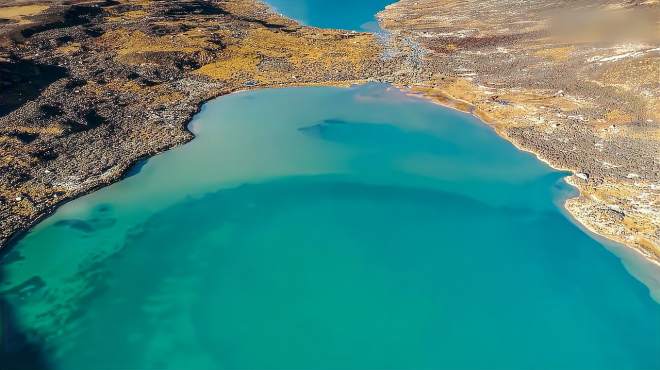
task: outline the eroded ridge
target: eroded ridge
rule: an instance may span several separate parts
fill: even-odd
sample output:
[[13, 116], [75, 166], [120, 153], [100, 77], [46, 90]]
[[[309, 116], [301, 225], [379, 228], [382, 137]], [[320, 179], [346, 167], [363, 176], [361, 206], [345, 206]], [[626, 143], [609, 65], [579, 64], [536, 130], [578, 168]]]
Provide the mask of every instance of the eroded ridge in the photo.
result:
[[477, 115], [518, 146], [535, 153], [555, 167], [574, 171], [569, 181], [580, 189], [582, 195], [568, 201], [566, 206], [570, 213], [591, 230], [635, 248], [656, 262], [660, 262], [660, 37], [658, 30], [660, 15], [658, 1], [591, 1], [435, 0], [403, 0], [388, 7], [379, 17], [382, 26], [390, 32], [389, 48], [394, 55], [405, 50], [411, 63], [418, 71], [397, 77], [394, 81], [436, 101]]

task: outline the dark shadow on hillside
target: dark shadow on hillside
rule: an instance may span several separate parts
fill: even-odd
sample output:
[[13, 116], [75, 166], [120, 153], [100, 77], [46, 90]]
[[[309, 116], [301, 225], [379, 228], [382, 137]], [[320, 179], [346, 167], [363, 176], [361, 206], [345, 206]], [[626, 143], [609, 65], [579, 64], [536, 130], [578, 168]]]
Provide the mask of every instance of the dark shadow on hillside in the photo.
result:
[[67, 74], [66, 69], [58, 66], [41, 64], [26, 60], [15, 58], [8, 62], [0, 62], [0, 99], [0, 116], [4, 116], [22, 105], [26, 102], [35, 98], [49, 85]]

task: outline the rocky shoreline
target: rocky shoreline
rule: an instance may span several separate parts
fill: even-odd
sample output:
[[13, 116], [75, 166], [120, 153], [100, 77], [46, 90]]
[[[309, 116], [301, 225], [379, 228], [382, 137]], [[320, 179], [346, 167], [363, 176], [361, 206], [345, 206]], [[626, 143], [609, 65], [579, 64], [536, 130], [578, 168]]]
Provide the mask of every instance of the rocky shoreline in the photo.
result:
[[[439, 0], [401, 0], [378, 15], [389, 35], [384, 41], [370, 34], [306, 27], [284, 18], [255, 0], [115, 1], [75, 1], [71, 3], [13, 0], [11, 18], [0, 19], [0, 75], [5, 93], [0, 101], [0, 247], [19, 236], [63, 203], [121, 179], [135, 162], [193, 139], [185, 126], [206, 100], [235, 91], [254, 88], [315, 84], [339, 85], [368, 80], [388, 82], [441, 104], [476, 115], [521, 149], [532, 152], [554, 167], [572, 171], [569, 181], [580, 190], [580, 196], [567, 201], [566, 209], [588, 229], [640, 251], [651, 261], [660, 263], [660, 184], [658, 111], [660, 88], [649, 81], [658, 70], [658, 48], [653, 39], [629, 49], [586, 42], [573, 46], [542, 26], [549, 17], [533, 6], [512, 8], [508, 1], [492, 2]], [[632, 6], [631, 11], [657, 12], [656, 4]], [[525, 19], [518, 30], [505, 27]]]
[[[660, 264], [660, 101], [660, 41], [653, 31], [660, 13], [657, 2], [634, 3], [617, 1], [596, 2], [585, 0], [570, 2], [535, 1], [523, 4], [513, 1], [400, 0], [378, 15], [382, 26], [391, 32], [390, 42], [392, 50], [418, 49], [407, 54], [416, 56], [420, 79], [400, 79], [397, 84], [441, 104], [473, 114], [491, 126], [500, 135], [522, 150], [529, 151], [554, 168], [570, 171], [573, 175], [566, 180], [580, 191], [579, 197], [568, 199], [564, 208], [590, 231], [633, 248], [655, 264]], [[633, 19], [640, 25], [632, 31], [626, 26]], [[567, 13], [578, 18], [566, 24]]]
[[[603, 206], [599, 204], [593, 205], [589, 204], [585, 205], [581, 203], [585, 196], [588, 200], [588, 195], [582, 193], [581, 183], [575, 179], [584, 180], [576, 175], [574, 171], [568, 168], [558, 167], [556, 163], [549, 162], [539, 153], [529, 150], [510, 138], [506, 137], [518, 150], [529, 152], [534, 155], [539, 160], [547, 164], [555, 170], [570, 172], [570, 176], [566, 177], [565, 181], [581, 193], [577, 196], [566, 200], [563, 204], [563, 206], [571, 217], [578, 223], [591, 233], [601, 236], [626, 246], [644, 257], [649, 262], [660, 267], [660, 259], [651, 248], [640, 247], [626, 238], [619, 237], [617, 233], [599, 223], [599, 220], [590, 218], [593, 211], [591, 207], [596, 209]], [[425, 98], [432, 102], [444, 107], [457, 110], [461, 112], [474, 115], [473, 107], [465, 105], [464, 101], [438, 100], [430, 96], [412, 92], [408, 92], [413, 96]], [[484, 125], [493, 125], [493, 122], [486, 121], [480, 118]], [[405, 86], [396, 86], [405, 91]], [[612, 222], [612, 219], [607, 219], [604, 223]], [[501, 136], [506, 135], [496, 131]]]
[[[386, 75], [387, 64], [378, 62], [379, 49], [373, 35], [304, 27], [275, 14], [266, 6], [251, 0], [219, 1], [188, 0], [175, 2], [163, 1], [124, 2], [120, 1], [80, 2], [66, 6], [53, 2], [41, 14], [28, 16], [27, 21], [1, 24], [0, 72], [11, 94], [3, 95], [0, 106], [6, 113], [0, 120], [0, 245], [5, 245], [55, 210], [58, 205], [118, 180], [137, 161], [191, 140], [193, 136], [185, 126], [206, 100], [242, 89], [307, 84], [343, 84]], [[44, 80], [28, 97], [23, 92], [27, 81]]]

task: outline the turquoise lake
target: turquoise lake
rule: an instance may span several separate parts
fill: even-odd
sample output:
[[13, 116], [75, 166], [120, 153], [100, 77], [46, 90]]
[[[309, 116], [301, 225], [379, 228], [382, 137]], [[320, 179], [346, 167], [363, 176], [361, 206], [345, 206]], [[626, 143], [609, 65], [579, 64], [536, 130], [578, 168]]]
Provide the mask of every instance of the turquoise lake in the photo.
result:
[[660, 370], [660, 305], [652, 299], [648, 288], [626, 270], [626, 266], [648, 282], [643, 262], [625, 249], [604, 245], [585, 233], [566, 216], [560, 205], [575, 192], [557, 172], [497, 136], [490, 128], [471, 117], [407, 95], [383, 84], [346, 88], [310, 87], [239, 92], [208, 102], [189, 125], [197, 139], [138, 164], [124, 180], [66, 204], [9, 249], [1, 263], [2, 368], [82, 370], [97, 369], [497, 369]]
[[397, 0], [284, 0], [266, 0], [265, 2], [284, 15], [306, 25], [323, 28], [332, 28], [359, 31], [374, 31], [380, 29], [375, 18], [375, 14], [381, 11], [388, 5], [395, 2]]

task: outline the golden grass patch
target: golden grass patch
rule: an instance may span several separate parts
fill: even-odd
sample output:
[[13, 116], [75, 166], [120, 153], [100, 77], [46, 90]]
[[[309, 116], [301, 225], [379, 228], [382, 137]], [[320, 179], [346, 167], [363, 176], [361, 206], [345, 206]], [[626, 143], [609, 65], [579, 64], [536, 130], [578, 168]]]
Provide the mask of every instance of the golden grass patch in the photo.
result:
[[576, 49], [574, 46], [569, 46], [567, 47], [549, 48], [536, 51], [534, 54], [537, 56], [555, 61], [560, 62], [568, 60], [570, 56]]
[[620, 110], [614, 109], [615, 110], [608, 111], [605, 115], [604, 119], [606, 122], [606, 124], [621, 124], [628, 123], [632, 122], [635, 118], [634, 114], [624, 112]]
[[17, 126], [12, 127], [10, 130], [0, 130], [0, 133], [11, 132], [16, 132], [37, 134], [52, 135], [60, 135], [63, 131], [59, 126], [55, 125], [49, 125], [51, 126], [41, 127]]
[[0, 18], [10, 19], [15, 20], [21, 20], [22, 18], [36, 15], [49, 8], [45, 5], [24, 5], [22, 6], [0, 7]]
[[131, 11], [125, 12], [113, 17], [109, 18], [110, 21], [113, 22], [139, 19], [144, 17], [148, 14], [146, 11], [142, 10], [133, 10]]
[[59, 54], [70, 54], [80, 50], [81, 45], [78, 43], [74, 43], [70, 44], [61, 46], [56, 49]]
[[629, 90], [639, 86], [650, 85], [656, 84], [660, 78], [660, 65], [657, 58], [650, 55], [639, 58], [624, 59], [615, 63], [608, 64], [600, 76], [600, 82], [610, 85], [620, 85]]
[[646, 251], [650, 253], [657, 258], [660, 258], [660, 245], [657, 244], [652, 241], [642, 237], [641, 236], [638, 240], [639, 245]]
[[[290, 79], [296, 73], [301, 73], [313, 67], [317, 69], [316, 72], [337, 68], [360, 69], [364, 61], [373, 57], [375, 50], [373, 37], [369, 35], [359, 35], [348, 37], [340, 36], [332, 31], [325, 32], [318, 35], [294, 35], [262, 28], [257, 28], [249, 31], [248, 36], [241, 40], [232, 40], [232, 44], [223, 51], [223, 58], [207, 64], [198, 69], [197, 73], [219, 80], [228, 80], [238, 77], [255, 79], [270, 84]], [[260, 62], [266, 59], [279, 59], [291, 66], [291, 71], [284, 71], [267, 67], [260, 67]]]
[[150, 36], [138, 31], [131, 31], [120, 29], [107, 32], [100, 38], [99, 42], [104, 44], [108, 47], [116, 50], [119, 56], [127, 56], [131, 54], [137, 54], [149, 52], [181, 52], [190, 53], [204, 49], [202, 48], [213, 47], [206, 40], [206, 38], [197, 38], [184, 35], [178, 35], [175, 37], [160, 37]]

